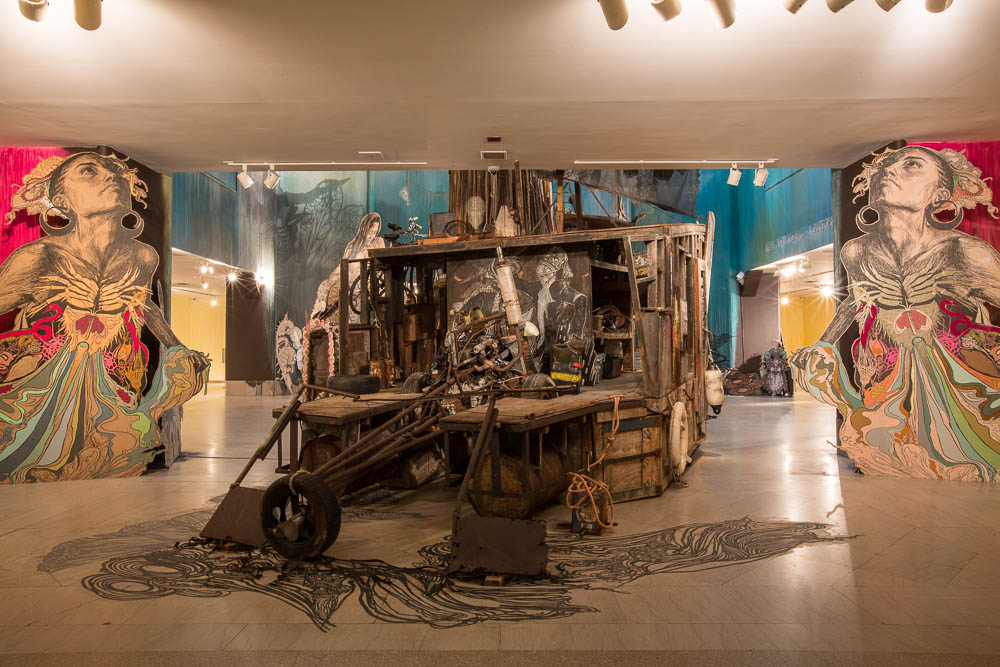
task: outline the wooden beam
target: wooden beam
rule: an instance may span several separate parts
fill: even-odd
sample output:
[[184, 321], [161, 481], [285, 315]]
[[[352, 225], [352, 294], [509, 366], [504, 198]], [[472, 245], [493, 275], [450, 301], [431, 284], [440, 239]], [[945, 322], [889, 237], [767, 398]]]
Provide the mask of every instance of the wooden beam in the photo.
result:
[[562, 233], [564, 229], [564, 182], [562, 170], [560, 171], [558, 177], [556, 209], [556, 227], [555, 231], [558, 233]]

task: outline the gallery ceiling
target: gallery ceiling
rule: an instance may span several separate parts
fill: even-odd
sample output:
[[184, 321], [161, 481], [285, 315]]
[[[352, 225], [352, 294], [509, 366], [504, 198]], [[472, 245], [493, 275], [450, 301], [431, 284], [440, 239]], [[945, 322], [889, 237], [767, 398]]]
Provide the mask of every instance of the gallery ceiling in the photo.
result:
[[572, 168], [575, 160], [656, 159], [779, 159], [777, 167], [837, 167], [892, 139], [1000, 139], [1000, 92], [996, 71], [1000, 57], [1000, 1], [958, 0], [943, 14], [928, 14], [922, 0], [904, 0], [887, 14], [871, 0], [859, 0], [834, 15], [823, 0], [811, 0], [793, 17], [779, 0], [737, 0], [737, 23], [724, 32], [716, 27], [704, 0], [684, 0], [681, 16], [665, 24], [644, 0], [630, 0], [632, 17], [621, 31], [608, 30], [596, 0], [427, 0], [423, 1], [105, 0], [103, 26], [94, 33], [74, 26], [70, 0], [55, 0], [43, 23], [23, 20], [12, 0], [0, 7], [0, 145], [110, 145], [162, 171], [221, 170], [223, 161], [359, 161], [358, 151], [381, 150], [387, 160], [427, 161], [427, 168], [483, 168], [479, 153], [487, 135], [502, 135], [504, 148], [526, 168]]

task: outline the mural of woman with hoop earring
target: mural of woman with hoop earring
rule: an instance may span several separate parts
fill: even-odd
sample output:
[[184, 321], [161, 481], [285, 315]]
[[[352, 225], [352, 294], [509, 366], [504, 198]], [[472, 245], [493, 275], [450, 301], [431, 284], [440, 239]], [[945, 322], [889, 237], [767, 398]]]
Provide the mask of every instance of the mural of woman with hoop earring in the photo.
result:
[[[848, 276], [847, 295], [839, 305], [832, 322], [816, 345], [798, 350], [791, 361], [798, 369], [798, 383], [815, 397], [838, 408], [844, 418], [839, 444], [865, 474], [996, 482], [1000, 468], [1000, 328], [991, 323], [987, 306], [1000, 306], [1000, 254], [987, 242], [956, 230], [965, 210], [983, 204], [992, 218], [998, 218], [991, 191], [979, 170], [955, 150], [909, 146], [876, 154], [853, 183], [855, 201], [867, 194], [868, 202], [857, 214], [857, 224], [864, 234], [844, 244], [840, 257]], [[852, 348], [856, 371], [854, 379], [847, 376], [835, 344], [855, 320], [861, 333]]]
[[[160, 258], [152, 247], [137, 240], [143, 221], [132, 205], [133, 198], [143, 205], [147, 188], [123, 159], [87, 152], [41, 160], [13, 196], [9, 221], [20, 209], [37, 216], [47, 235], [14, 251], [0, 267], [0, 313], [18, 310], [16, 327], [0, 337], [33, 344], [34, 360], [0, 382], [0, 484], [141, 475], [159, 443], [158, 418], [166, 410], [180, 405], [203, 388], [208, 358], [181, 345], [150, 296], [150, 284]], [[143, 394], [148, 351], [139, 339], [142, 327], [147, 325], [167, 350]], [[53, 226], [50, 215], [69, 220], [65, 226]], [[134, 227], [124, 224], [134, 217]]]

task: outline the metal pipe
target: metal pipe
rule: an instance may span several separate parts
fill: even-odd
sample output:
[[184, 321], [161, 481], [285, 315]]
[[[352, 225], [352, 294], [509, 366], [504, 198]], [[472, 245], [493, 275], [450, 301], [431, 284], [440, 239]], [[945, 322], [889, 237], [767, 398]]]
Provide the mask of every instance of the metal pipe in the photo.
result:
[[349, 446], [311, 473], [320, 477], [328, 472], [335, 466], [339, 464], [346, 459], [363, 449], [367, 450], [367, 446], [378, 436], [410, 413], [416, 410], [419, 406], [419, 404], [414, 403], [391, 419], [380, 426], [368, 432], [365, 436]]
[[231, 488], [239, 486], [257, 460], [263, 460], [280, 438], [282, 432], [301, 404], [301, 397], [306, 387], [300, 387], [293, 399], [287, 406], [273, 426], [264, 442], [256, 449], [253, 455], [248, 461], [235, 481], [231, 484]]
[[457, 525], [460, 515], [462, 501], [467, 491], [470, 480], [478, 469], [487, 438], [494, 429], [499, 410], [495, 408], [496, 396], [490, 398], [485, 419], [478, 434], [458, 495], [453, 513], [452, 537], [457, 531]]
[[361, 451], [353, 450], [351, 454], [345, 458], [343, 452], [335, 459], [328, 462], [312, 474], [322, 477], [332, 472], [335, 467], [348, 467], [354, 465], [360, 465], [362, 461], [373, 453], [388, 446], [408, 433], [428, 427], [440, 419], [440, 415], [434, 415], [420, 422], [415, 422], [403, 428], [382, 440], [371, 442]]
[[443, 431], [437, 430], [415, 439], [408, 442], [402, 443], [388, 450], [382, 452], [372, 459], [365, 462], [363, 466], [355, 466], [351, 469], [342, 471], [335, 475], [322, 479], [326, 484], [330, 486], [338, 485], [348, 481], [370, 469], [374, 469], [379, 464], [385, 460], [403, 451], [415, 447], [441, 435]]

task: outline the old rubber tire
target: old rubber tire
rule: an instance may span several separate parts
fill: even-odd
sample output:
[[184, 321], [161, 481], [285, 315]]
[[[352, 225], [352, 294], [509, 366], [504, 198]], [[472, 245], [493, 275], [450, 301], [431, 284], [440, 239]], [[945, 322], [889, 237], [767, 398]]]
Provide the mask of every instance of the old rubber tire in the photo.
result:
[[676, 401], [671, 408], [669, 449], [670, 466], [675, 477], [680, 477], [684, 472], [689, 459], [688, 454], [689, 426], [687, 405], [681, 401]]
[[327, 384], [328, 388], [359, 394], [365, 394], [376, 393], [380, 391], [381, 387], [380, 381], [378, 377], [373, 375], [356, 375], [336, 376], [328, 377]]
[[401, 393], [405, 394], [412, 393], [422, 393], [428, 384], [430, 374], [422, 372], [414, 372], [407, 377], [402, 386]]
[[[520, 389], [541, 389], [553, 388], [557, 385], [549, 375], [541, 373], [537, 373], [528, 376], [521, 382]], [[556, 392], [536, 391], [538, 392], [523, 392], [520, 397], [532, 399], [549, 399], [555, 397]]]
[[[319, 556], [333, 544], [339, 534], [341, 523], [341, 510], [334, 491], [316, 476], [300, 472], [295, 474], [291, 486], [289, 482], [292, 476], [281, 477], [270, 485], [265, 492], [261, 505], [261, 526], [268, 543], [281, 555], [289, 559], [298, 559]], [[298, 520], [292, 529], [282, 528], [297, 516]]]

